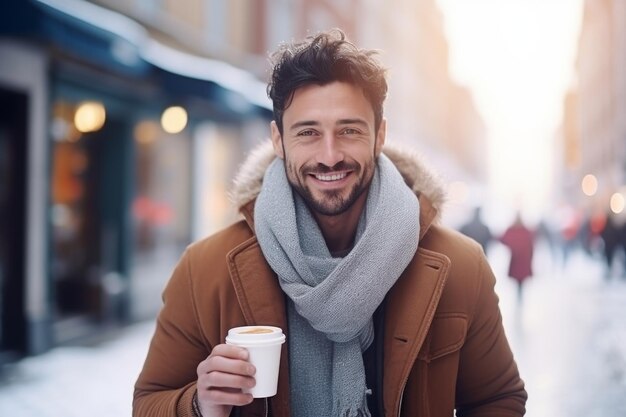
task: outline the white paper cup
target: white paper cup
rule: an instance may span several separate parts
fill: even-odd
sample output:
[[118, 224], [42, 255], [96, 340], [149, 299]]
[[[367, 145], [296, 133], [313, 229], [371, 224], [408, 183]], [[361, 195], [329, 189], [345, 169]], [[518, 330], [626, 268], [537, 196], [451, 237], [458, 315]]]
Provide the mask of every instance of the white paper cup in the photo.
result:
[[249, 353], [249, 360], [256, 368], [256, 385], [250, 389], [244, 389], [244, 392], [252, 394], [254, 398], [259, 398], [270, 397], [276, 395], [281, 351], [281, 346], [285, 341], [285, 336], [280, 328], [271, 326], [259, 325], [261, 326], [243, 326], [230, 329], [226, 338], [226, 344], [233, 345], [246, 348]]

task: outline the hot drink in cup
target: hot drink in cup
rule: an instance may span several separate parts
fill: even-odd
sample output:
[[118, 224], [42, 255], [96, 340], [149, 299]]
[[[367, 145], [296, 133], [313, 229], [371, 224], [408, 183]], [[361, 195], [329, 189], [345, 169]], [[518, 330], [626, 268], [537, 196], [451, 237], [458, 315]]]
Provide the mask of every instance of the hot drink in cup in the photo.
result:
[[252, 394], [254, 398], [260, 398], [274, 396], [277, 391], [278, 374], [280, 361], [281, 347], [285, 340], [285, 336], [280, 328], [271, 326], [243, 326], [230, 329], [226, 338], [226, 344], [242, 347], [247, 349], [249, 353], [249, 361], [256, 367], [256, 375], [255, 373], [256, 384], [254, 388], [243, 390]]

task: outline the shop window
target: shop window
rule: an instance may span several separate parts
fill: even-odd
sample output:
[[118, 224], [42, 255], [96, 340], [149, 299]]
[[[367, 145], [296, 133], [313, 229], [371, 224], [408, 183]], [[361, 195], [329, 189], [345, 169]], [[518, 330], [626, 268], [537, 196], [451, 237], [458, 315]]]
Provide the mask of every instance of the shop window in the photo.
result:
[[190, 243], [191, 187], [191, 141], [187, 134], [187, 129], [175, 134], [167, 133], [160, 124], [159, 118], [141, 120], [135, 126], [134, 130], [135, 152], [134, 173], [135, 190], [132, 203], [133, 241], [133, 316], [138, 319], [152, 317], [160, 306], [160, 295], [165, 284], [185, 247]]
[[52, 107], [51, 182], [51, 203], [50, 207], [51, 235], [51, 270], [56, 323], [55, 338], [59, 342], [75, 337], [76, 319], [90, 322], [121, 318], [126, 314], [114, 305], [113, 299], [123, 293], [127, 280], [127, 271], [126, 216], [127, 208], [129, 136], [126, 117], [122, 112], [108, 114], [105, 104], [97, 100], [72, 101], [61, 96], [55, 100]]

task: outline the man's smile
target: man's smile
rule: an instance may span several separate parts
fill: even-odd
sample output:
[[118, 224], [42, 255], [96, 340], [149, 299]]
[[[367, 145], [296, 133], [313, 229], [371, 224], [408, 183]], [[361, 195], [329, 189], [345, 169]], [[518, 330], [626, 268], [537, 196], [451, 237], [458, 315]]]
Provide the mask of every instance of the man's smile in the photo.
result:
[[337, 181], [342, 179], [346, 177], [348, 174], [347, 172], [340, 172], [342, 173], [322, 174], [312, 174], [316, 179], [320, 181], [327, 182]]

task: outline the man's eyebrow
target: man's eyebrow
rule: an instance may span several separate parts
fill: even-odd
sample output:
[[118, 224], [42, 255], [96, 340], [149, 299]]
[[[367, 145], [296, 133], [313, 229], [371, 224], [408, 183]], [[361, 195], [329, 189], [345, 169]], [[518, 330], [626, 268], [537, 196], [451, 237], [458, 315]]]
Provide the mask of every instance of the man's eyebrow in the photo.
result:
[[351, 118], [347, 119], [342, 119], [338, 120], [337, 125], [343, 125], [354, 124], [364, 126], [364, 127], [368, 127], [368, 123], [364, 120], [359, 118]]
[[303, 127], [312, 126], [318, 126], [319, 124], [319, 122], [312, 120], [303, 120], [305, 121], [300, 121], [295, 123], [291, 125], [289, 129], [292, 130]]
[[[348, 118], [344, 119], [341, 119], [336, 122], [336, 125], [359, 125], [364, 127], [368, 127], [368, 123], [364, 119], [358, 118]], [[317, 121], [313, 120], [304, 120], [296, 122], [289, 127], [289, 130], [294, 130], [303, 127], [318, 126], [321, 124]]]

